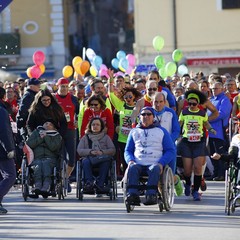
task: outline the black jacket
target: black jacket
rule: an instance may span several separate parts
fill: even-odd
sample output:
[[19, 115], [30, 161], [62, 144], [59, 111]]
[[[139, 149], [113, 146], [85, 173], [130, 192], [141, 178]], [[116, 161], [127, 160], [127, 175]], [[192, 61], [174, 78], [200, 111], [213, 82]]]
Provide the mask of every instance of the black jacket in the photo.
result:
[[15, 150], [15, 146], [12, 129], [11, 130], [11, 125], [9, 117], [9, 114], [4, 104], [0, 102], [0, 160], [4, 160], [7, 159], [7, 154], [13, 150]]
[[19, 106], [19, 110], [17, 114], [16, 119], [18, 129], [20, 129], [26, 126], [27, 119], [29, 114], [29, 112], [28, 112], [31, 105], [34, 100], [35, 96], [38, 93], [31, 90], [32, 89], [27, 89], [26, 92], [23, 97]]

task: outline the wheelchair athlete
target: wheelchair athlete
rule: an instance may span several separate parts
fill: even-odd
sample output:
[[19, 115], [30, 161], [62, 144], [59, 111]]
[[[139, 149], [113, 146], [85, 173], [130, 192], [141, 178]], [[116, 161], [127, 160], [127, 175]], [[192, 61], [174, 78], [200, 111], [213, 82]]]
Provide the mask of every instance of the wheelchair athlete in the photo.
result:
[[34, 176], [35, 192], [36, 195], [42, 195], [43, 197], [47, 197], [50, 190], [51, 184], [51, 176], [54, 168], [57, 164], [57, 160], [59, 156], [59, 153], [61, 149], [62, 138], [60, 134], [56, 130], [55, 124], [50, 118], [41, 126], [37, 127], [32, 133], [29, 137], [26, 143], [33, 151], [34, 155], [34, 159], [31, 165], [34, 172]]
[[[115, 153], [115, 147], [110, 137], [106, 134], [104, 121], [98, 117], [93, 117], [90, 121], [87, 127], [86, 133], [81, 139], [77, 147], [77, 151], [80, 157], [83, 157], [82, 161], [84, 177], [84, 183], [83, 192], [88, 193], [94, 193], [96, 188], [96, 193], [99, 194], [109, 192], [109, 188], [106, 185], [106, 181], [111, 164], [111, 160]], [[93, 166], [97, 166], [99, 169], [98, 177], [95, 179], [93, 173]]]
[[168, 132], [163, 128], [159, 126], [155, 126], [154, 123], [155, 112], [153, 108], [149, 107], [145, 107], [141, 109], [139, 117], [140, 121], [136, 128], [132, 129], [129, 134], [125, 150], [125, 159], [128, 165], [127, 182], [127, 195], [125, 200], [130, 205], [140, 205], [141, 200], [140, 200], [138, 188], [140, 176], [144, 174], [148, 174], [148, 179], [146, 188], [146, 201], [143, 203], [146, 205], [150, 205], [157, 204], [157, 197], [158, 183], [160, 179], [160, 175], [163, 171], [163, 167], [171, 162], [175, 161], [176, 157], [176, 149], [170, 136]]

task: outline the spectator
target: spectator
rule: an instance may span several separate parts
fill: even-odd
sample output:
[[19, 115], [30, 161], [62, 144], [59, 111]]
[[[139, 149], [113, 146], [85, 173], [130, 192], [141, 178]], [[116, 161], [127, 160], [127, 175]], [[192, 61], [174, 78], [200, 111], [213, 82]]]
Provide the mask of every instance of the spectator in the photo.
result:
[[[13, 137], [13, 135], [9, 118], [9, 115], [3, 102], [1, 100], [0, 102], [0, 156], [0, 214], [5, 214], [7, 213], [7, 209], [5, 209], [2, 205], [3, 198], [8, 192], [15, 182], [16, 178], [16, 171], [14, 159], [15, 153], [15, 145]], [[5, 94], [5, 89], [1, 87], [0, 88], [0, 99], [4, 99], [3, 98]]]

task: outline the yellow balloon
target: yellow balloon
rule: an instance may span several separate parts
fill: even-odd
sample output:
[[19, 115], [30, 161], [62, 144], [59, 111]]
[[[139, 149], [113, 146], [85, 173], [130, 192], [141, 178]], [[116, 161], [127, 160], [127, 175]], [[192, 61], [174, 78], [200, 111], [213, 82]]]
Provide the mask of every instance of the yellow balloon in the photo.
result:
[[67, 65], [62, 69], [62, 73], [65, 78], [68, 78], [72, 76], [73, 72], [73, 68], [71, 66]]
[[93, 67], [95, 66], [91, 66], [89, 72], [90, 70], [90, 74], [94, 77], [98, 76], [97, 75], [97, 70]]
[[30, 78], [32, 78], [30, 70], [31, 70], [31, 67], [29, 67], [26, 71], [27, 76]]
[[126, 70], [121, 66], [119, 66], [119, 68], [122, 72], [126, 72]]
[[45, 71], [45, 65], [43, 64], [42, 63], [39, 67], [41, 71], [42, 75]]
[[83, 61], [81, 57], [79, 56], [77, 56], [73, 58], [72, 63], [72, 64], [74, 67], [75, 69], [75, 65], [78, 64], [79, 64]]

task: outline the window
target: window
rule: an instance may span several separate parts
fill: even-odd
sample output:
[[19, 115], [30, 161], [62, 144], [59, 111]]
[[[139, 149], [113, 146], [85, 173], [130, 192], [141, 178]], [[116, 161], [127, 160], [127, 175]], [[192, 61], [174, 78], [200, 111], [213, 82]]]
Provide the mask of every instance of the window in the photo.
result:
[[233, 9], [240, 8], [240, 0], [222, 0], [222, 9]]

